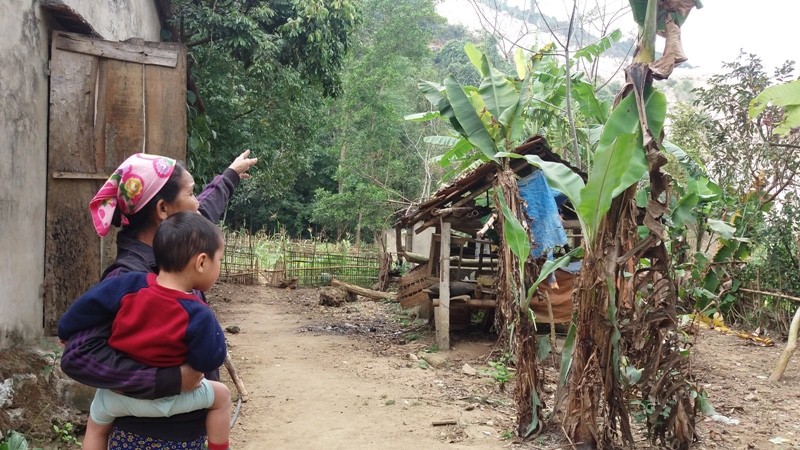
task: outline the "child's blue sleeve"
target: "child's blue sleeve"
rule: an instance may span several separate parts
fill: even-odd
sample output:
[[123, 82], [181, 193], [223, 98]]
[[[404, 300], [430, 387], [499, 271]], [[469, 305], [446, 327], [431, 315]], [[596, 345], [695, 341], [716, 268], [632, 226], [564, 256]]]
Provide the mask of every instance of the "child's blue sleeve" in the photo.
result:
[[89, 329], [112, 322], [120, 307], [122, 299], [128, 294], [133, 293], [146, 286], [146, 274], [140, 273], [129, 273], [122, 276], [104, 280], [91, 288], [73, 303], [59, 321], [57, 333], [58, 337], [63, 340], [69, 340], [75, 333]]
[[213, 312], [208, 306], [199, 302], [182, 300], [182, 303], [188, 312], [190, 317], [186, 332], [186, 341], [188, 350], [187, 357], [187, 363], [194, 369], [201, 372], [210, 372], [219, 368], [223, 363], [227, 354], [227, 350], [224, 333]]

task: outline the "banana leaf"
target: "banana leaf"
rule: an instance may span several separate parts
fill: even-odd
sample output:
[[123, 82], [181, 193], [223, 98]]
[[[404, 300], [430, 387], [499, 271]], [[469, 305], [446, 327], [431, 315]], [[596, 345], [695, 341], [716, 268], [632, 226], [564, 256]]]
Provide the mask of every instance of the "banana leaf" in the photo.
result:
[[451, 125], [458, 133], [463, 134], [464, 130], [459, 122], [456, 118], [455, 114], [449, 100], [443, 93], [446, 89], [442, 86], [428, 81], [423, 81], [418, 83], [418, 87], [433, 106], [439, 109], [440, 114], [448, 119]]
[[800, 126], [800, 80], [796, 80], [788, 83], [768, 87], [750, 102], [749, 115], [751, 119], [756, 117], [765, 110], [766, 107], [771, 104], [783, 108], [783, 116], [777, 127], [774, 131], [775, 134], [782, 135], [788, 134], [794, 128]]
[[462, 134], [489, 159], [497, 161], [495, 155], [497, 152], [494, 141], [487, 130], [477, 112], [468, 98], [464, 90], [458, 82], [449, 76], [445, 81], [445, 86], [448, 99], [454, 113], [455, 118], [462, 129]]
[[467, 43], [464, 48], [466, 54], [473, 65], [481, 77], [485, 77], [489, 76], [489, 67], [488, 60], [484, 62], [484, 56], [482, 52], [472, 43]]
[[525, 122], [522, 118], [525, 109], [529, 103], [530, 87], [530, 77], [525, 79], [520, 85], [518, 101], [511, 107], [505, 110], [501, 115], [499, 121], [506, 129], [507, 140], [513, 143], [521, 141], [524, 136], [525, 126]]
[[521, 47], [517, 49], [514, 55], [515, 68], [517, 73], [517, 77], [521, 80], [526, 78], [527, 72], [527, 63], [524, 52]]
[[[502, 113], [518, 103], [519, 94], [513, 83], [501, 72], [494, 68], [490, 68], [490, 75], [483, 78], [478, 91], [480, 95], [483, 99], [487, 109], [495, 119], [499, 119]], [[483, 54], [482, 59], [488, 64], [487, 58]]]
[[590, 63], [597, 59], [601, 54], [610, 49], [612, 45], [620, 40], [622, 36], [622, 32], [618, 29], [615, 29], [612, 33], [603, 37], [596, 42], [578, 50], [575, 52], [574, 57], [585, 59]]
[[[620, 134], [609, 147], [595, 155], [594, 164], [587, 183], [580, 193], [580, 203], [576, 208], [582, 222], [584, 234], [588, 246], [593, 245], [601, 221], [610, 208], [615, 192], [619, 192], [631, 177], [627, 175], [635, 153], [643, 154], [642, 147], [637, 142], [637, 134]], [[625, 188], [630, 187], [629, 183]]]
[[507, 205], [504, 198], [502, 188], [499, 188], [498, 197], [504, 218], [503, 227], [503, 234], [505, 243], [517, 258], [521, 266], [523, 266], [531, 251], [530, 235]]

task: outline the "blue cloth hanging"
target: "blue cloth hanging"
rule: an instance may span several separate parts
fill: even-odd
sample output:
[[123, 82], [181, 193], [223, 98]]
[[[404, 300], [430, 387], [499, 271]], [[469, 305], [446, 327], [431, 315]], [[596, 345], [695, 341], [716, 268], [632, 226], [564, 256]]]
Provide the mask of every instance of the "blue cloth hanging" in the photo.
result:
[[556, 197], [562, 195], [549, 187], [541, 171], [537, 170], [530, 175], [518, 181], [520, 195], [527, 205], [526, 212], [531, 220], [529, 224], [533, 240], [531, 254], [537, 258], [545, 254], [551, 260], [553, 250], [564, 246], [568, 243], [567, 238], [557, 206]]

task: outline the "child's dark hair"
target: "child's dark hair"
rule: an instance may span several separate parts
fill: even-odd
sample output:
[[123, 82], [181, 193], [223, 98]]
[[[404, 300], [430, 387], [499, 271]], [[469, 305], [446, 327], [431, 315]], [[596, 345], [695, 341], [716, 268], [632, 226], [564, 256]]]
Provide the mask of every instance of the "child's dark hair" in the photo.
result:
[[153, 250], [158, 269], [168, 272], [179, 272], [184, 269], [193, 257], [201, 253], [205, 253], [213, 258], [215, 254], [223, 245], [222, 233], [216, 225], [204, 217], [194, 212], [184, 211], [170, 216], [159, 225], [153, 240]]
[[[172, 173], [164, 185], [159, 191], [147, 204], [134, 214], [127, 217], [129, 223], [123, 228], [134, 231], [135, 234], [142, 229], [146, 228], [154, 213], [157, 204], [159, 200], [164, 200], [167, 202], [173, 202], [177, 197], [181, 189], [181, 182], [183, 175], [186, 170], [182, 163], [177, 162]], [[112, 225], [119, 227], [122, 222], [122, 215], [118, 206], [113, 213]]]

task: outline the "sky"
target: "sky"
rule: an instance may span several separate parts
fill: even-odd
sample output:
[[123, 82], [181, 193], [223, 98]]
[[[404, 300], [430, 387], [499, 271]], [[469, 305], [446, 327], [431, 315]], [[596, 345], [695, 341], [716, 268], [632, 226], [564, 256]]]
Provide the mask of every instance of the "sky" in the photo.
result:
[[[707, 73], [718, 73], [723, 62], [733, 61], [738, 57], [740, 49], [759, 56], [768, 72], [788, 59], [796, 61], [796, 68], [800, 71], [800, 0], [702, 0], [703, 8], [693, 10], [682, 28], [684, 50], [689, 59], [688, 63]], [[451, 21], [469, 26], [478, 26], [477, 13], [468, 0], [441, 0], [438, 7], [439, 12]], [[572, 6], [572, 0], [539, 0], [543, 13], [563, 19], [568, 17], [566, 5]], [[610, 10], [615, 10], [621, 6], [628, 6], [628, 0], [578, 0], [579, 8], [598, 3]], [[629, 15], [615, 23], [624, 32], [633, 34], [636, 28]], [[531, 0], [506, 0], [511, 4], [522, 7]], [[663, 40], [657, 45], [663, 47]]]
[[722, 61], [733, 61], [738, 57], [740, 48], [760, 56], [766, 69], [772, 69], [790, 58], [800, 65], [800, 0], [760, 0], [756, 1], [734, 0], [703, 0], [703, 8], [693, 10], [682, 29], [684, 49], [693, 65], [701, 66], [708, 65], [710, 69], [719, 67]]

